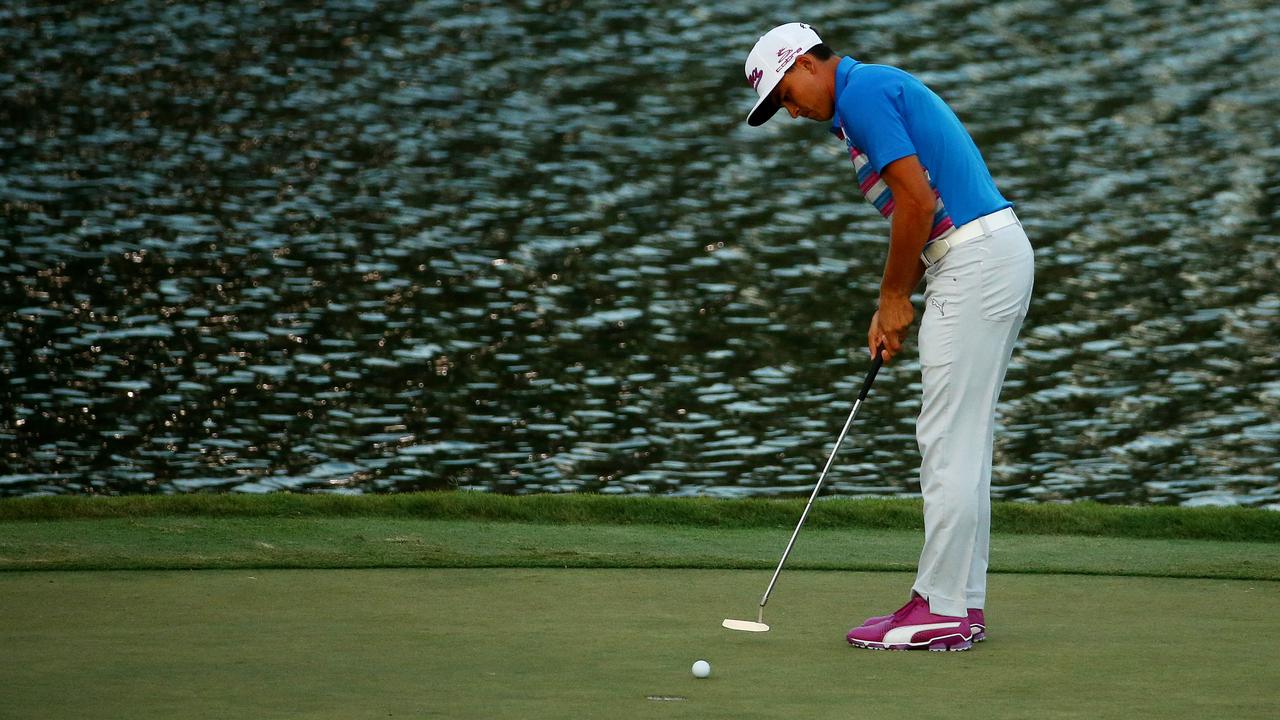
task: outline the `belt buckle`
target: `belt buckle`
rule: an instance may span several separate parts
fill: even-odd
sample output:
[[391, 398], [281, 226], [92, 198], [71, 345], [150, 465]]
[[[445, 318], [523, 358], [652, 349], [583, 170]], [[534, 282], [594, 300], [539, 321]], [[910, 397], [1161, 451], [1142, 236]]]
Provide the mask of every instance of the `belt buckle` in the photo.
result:
[[[921, 259], [926, 268], [931, 268], [943, 259], [951, 248], [950, 244], [945, 237], [941, 237], [928, 244], [921, 254]], [[942, 244], [943, 249], [936, 259], [931, 261], [928, 256], [930, 248], [936, 244]]]

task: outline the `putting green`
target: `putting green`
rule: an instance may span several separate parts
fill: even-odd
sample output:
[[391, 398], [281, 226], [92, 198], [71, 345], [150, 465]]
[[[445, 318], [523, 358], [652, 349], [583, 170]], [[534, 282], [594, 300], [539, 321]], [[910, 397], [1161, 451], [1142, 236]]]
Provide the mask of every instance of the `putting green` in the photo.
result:
[[[735, 718], [1270, 718], [1280, 700], [1280, 663], [1275, 662], [1280, 584], [1273, 581], [1046, 575], [992, 575], [988, 641], [965, 653], [895, 653], [854, 650], [842, 641], [848, 625], [902, 603], [911, 574], [787, 570], [764, 617], [774, 628], [767, 634], [734, 633], [718, 627], [724, 616], [751, 619], [769, 573], [756, 570], [596, 569], [387, 569], [379, 570], [250, 570], [0, 573], [0, 683], [5, 689], [0, 718]], [[696, 681], [688, 669], [698, 657], [712, 662], [713, 677]]]

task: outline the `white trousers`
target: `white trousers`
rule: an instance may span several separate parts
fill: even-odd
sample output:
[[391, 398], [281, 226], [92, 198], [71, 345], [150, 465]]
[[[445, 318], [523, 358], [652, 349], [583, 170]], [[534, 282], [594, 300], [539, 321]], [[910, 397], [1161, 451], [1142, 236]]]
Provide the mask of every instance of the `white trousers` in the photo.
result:
[[1033, 285], [1033, 252], [1022, 225], [1015, 223], [952, 248], [942, 260], [926, 271], [925, 305], [919, 332], [919, 351], [922, 368], [923, 402], [917, 425], [917, 439], [922, 458], [920, 477], [924, 505], [925, 539], [913, 589], [928, 601], [933, 614], [964, 616], [967, 608], [985, 607], [990, 525], [990, 490], [995, 408], [1016, 339], [1028, 311]]

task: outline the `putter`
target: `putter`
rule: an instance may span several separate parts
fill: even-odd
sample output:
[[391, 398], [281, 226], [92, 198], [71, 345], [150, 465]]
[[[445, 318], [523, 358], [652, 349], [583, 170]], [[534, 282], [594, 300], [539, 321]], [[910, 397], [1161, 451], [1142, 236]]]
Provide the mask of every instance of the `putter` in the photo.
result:
[[857, 399], [823, 469], [777, 566], [766, 590], [759, 603], [759, 607], [757, 621], [723, 619], [722, 626], [728, 629], [749, 632], [767, 632], [770, 628], [763, 620], [763, 612], [775, 584], [809, 512], [814, 500], [819, 493], [827, 473], [861, 405], [866, 398], [874, 380], [883, 363], [882, 346], [877, 351], [875, 358]]

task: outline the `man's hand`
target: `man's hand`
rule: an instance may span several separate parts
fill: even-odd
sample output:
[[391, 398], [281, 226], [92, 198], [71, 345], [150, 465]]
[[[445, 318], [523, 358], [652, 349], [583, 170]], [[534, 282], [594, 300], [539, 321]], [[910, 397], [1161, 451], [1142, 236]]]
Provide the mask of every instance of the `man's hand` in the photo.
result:
[[878, 348], [883, 346], [883, 362], [887, 365], [900, 350], [908, 329], [914, 319], [914, 309], [908, 296], [882, 294], [879, 309], [873, 317], [868, 335], [868, 346], [873, 359]]

